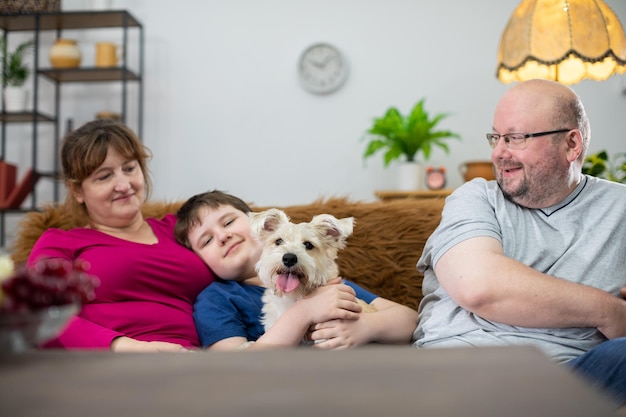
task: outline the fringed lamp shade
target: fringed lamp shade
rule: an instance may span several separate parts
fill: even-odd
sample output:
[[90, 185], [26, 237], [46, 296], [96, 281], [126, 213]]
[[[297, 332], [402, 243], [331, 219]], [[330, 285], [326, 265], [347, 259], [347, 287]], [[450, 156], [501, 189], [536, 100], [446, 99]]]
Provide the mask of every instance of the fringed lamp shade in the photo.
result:
[[622, 25], [612, 10], [601, 0], [523, 0], [511, 17], [502, 36], [499, 47], [497, 76], [500, 81], [507, 83], [537, 78], [554, 80], [566, 84], [574, 84], [586, 78], [603, 81], [612, 75], [626, 72], [626, 38]]

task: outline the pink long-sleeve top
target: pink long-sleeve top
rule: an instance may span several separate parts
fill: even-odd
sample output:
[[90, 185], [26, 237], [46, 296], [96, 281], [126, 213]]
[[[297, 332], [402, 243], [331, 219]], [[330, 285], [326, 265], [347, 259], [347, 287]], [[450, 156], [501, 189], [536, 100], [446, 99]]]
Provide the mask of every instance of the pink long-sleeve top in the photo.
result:
[[169, 214], [161, 220], [147, 219], [159, 242], [152, 245], [131, 242], [111, 236], [93, 229], [77, 228], [66, 231], [58, 229], [48, 229], [36, 242], [29, 257], [28, 265], [41, 258], [63, 258], [72, 261], [79, 258], [88, 261], [91, 266], [88, 272], [98, 277], [101, 282], [94, 300], [82, 306], [79, 313], [57, 337], [46, 343], [44, 347], [58, 347], [72, 349], [108, 349], [113, 339], [119, 336], [125, 336], [144, 341], [160, 341], [177, 343], [187, 347], [199, 347], [199, 341], [192, 314], [194, 302], [198, 293], [215, 280], [212, 272], [193, 252], [177, 243], [174, 236], [175, 215]]

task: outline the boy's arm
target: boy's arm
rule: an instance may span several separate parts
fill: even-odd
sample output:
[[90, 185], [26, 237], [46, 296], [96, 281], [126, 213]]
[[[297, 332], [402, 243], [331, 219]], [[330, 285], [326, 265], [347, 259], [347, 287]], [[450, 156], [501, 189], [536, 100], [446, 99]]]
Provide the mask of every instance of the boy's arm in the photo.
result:
[[338, 349], [359, 346], [369, 343], [404, 344], [410, 343], [418, 321], [418, 313], [413, 309], [386, 299], [378, 297], [371, 303], [378, 311], [361, 314], [358, 320], [333, 320], [313, 325], [310, 337], [314, 340], [323, 340], [314, 347], [321, 349]]
[[371, 304], [377, 308], [377, 312], [365, 314], [361, 318], [368, 324], [369, 332], [368, 343], [376, 342], [381, 343], [397, 344], [410, 343], [412, 339], [413, 333], [417, 326], [418, 320], [418, 312], [406, 306], [381, 297], [378, 297]]
[[208, 347], [208, 350], [225, 351], [230, 351], [239, 349], [243, 348], [247, 346], [248, 341], [245, 337], [241, 337], [237, 336], [238, 337], [231, 337], [220, 340]]
[[[244, 337], [229, 337], [218, 341], [209, 346], [207, 350], [224, 351], [242, 350], [245, 349], [256, 350], [264, 348], [277, 347], [286, 347], [299, 345], [308, 329], [308, 325], [304, 326], [305, 320], [298, 318], [294, 315], [284, 314], [274, 325], [270, 330], [263, 335], [255, 342], [249, 341]], [[280, 320], [286, 317], [286, 319]]]
[[251, 343], [244, 337], [235, 336], [222, 339], [210, 345], [209, 350], [260, 349], [274, 347], [286, 347], [299, 345], [313, 323], [324, 322], [334, 319], [355, 320], [360, 317], [361, 307], [356, 300], [353, 289], [346, 285], [339, 284], [340, 280], [336, 280], [332, 282], [338, 285], [329, 285], [319, 288], [310, 295], [297, 302], [282, 315], [270, 329], [261, 336], [255, 343]]
[[310, 295], [297, 302], [283, 314], [269, 330], [257, 340], [256, 345], [283, 346], [294, 346], [299, 345], [312, 324], [333, 319], [355, 320], [359, 318], [362, 309], [356, 300], [353, 289], [343, 284], [329, 285], [319, 288]]

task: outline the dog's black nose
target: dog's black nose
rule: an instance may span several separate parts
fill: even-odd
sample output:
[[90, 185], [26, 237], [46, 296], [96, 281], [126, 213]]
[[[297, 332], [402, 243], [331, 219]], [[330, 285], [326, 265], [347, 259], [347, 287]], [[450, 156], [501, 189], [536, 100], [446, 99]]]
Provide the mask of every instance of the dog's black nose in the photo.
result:
[[298, 260], [296, 255], [292, 253], [287, 253], [283, 255], [282, 260], [283, 265], [287, 267], [291, 267], [296, 264]]

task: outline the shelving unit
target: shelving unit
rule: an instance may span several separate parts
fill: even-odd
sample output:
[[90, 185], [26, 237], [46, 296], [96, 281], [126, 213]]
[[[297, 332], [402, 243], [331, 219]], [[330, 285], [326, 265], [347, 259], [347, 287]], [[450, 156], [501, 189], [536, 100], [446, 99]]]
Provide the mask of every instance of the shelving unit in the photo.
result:
[[[32, 32], [35, 40], [32, 78], [32, 111], [8, 113], [3, 109], [0, 115], [0, 160], [5, 160], [7, 153], [7, 136], [6, 125], [13, 123], [32, 124], [31, 142], [32, 150], [30, 167], [40, 177], [53, 179], [53, 201], [59, 201], [59, 158], [61, 131], [60, 117], [61, 103], [61, 85], [67, 83], [81, 83], [108, 82], [121, 83], [121, 120], [126, 124], [128, 115], [128, 82], [137, 83], [137, 134], [141, 139], [143, 127], [143, 90], [144, 44], [143, 25], [126, 10], [112, 10], [110, 11], [78, 11], [54, 13], [14, 15], [0, 15], [0, 28], [6, 41], [9, 34], [15, 32]], [[60, 69], [43, 67], [39, 61], [42, 31], [56, 31], [56, 39], [61, 38], [64, 30], [86, 30], [103, 28], [118, 28], [122, 30], [122, 51], [121, 64], [115, 67], [107, 68], [84, 66], [73, 69]], [[53, 170], [49, 172], [41, 172], [39, 161], [39, 136], [38, 127], [40, 123], [52, 124], [54, 128], [53, 139]], [[4, 246], [6, 230], [6, 215], [10, 213], [22, 213], [38, 209], [37, 180], [33, 179], [31, 186], [31, 202], [25, 207], [6, 209], [0, 209], [0, 246]], [[40, 102], [40, 80], [46, 80], [54, 85], [54, 99], [52, 115], [41, 111]], [[136, 68], [130, 68], [128, 57], [129, 33], [130, 29], [138, 31], [138, 54]]]

